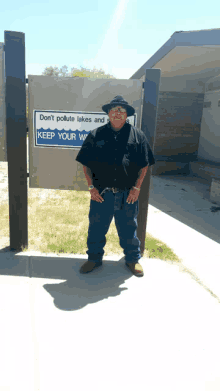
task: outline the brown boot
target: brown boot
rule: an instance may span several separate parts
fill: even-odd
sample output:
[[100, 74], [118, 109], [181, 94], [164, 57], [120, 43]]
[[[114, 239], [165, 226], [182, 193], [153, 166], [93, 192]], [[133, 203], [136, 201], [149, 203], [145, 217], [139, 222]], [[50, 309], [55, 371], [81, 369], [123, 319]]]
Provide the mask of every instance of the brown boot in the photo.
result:
[[144, 275], [144, 272], [142, 267], [138, 262], [134, 263], [136, 262], [132, 263], [125, 263], [126, 265], [135, 276], [140, 277]]
[[99, 262], [90, 261], [89, 260], [87, 261], [82, 265], [80, 269], [80, 273], [83, 274], [91, 272], [95, 269], [96, 269], [101, 266], [102, 266], [102, 262], [103, 261]]

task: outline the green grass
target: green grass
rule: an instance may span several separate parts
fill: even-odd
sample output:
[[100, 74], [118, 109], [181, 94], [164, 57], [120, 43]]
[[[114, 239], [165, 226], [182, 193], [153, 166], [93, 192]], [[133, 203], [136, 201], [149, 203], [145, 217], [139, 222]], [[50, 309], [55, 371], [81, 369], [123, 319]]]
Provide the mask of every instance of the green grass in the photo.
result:
[[[28, 188], [28, 249], [23, 249], [24, 252], [31, 250], [39, 251], [43, 253], [64, 253], [81, 254], [86, 256], [89, 219], [88, 218], [91, 194], [87, 191], [50, 190], [50, 196], [41, 204], [39, 204], [40, 198], [40, 191], [43, 189], [34, 189]], [[146, 233], [145, 246], [143, 257], [180, 262], [180, 260], [177, 256], [166, 244]], [[112, 255], [117, 254], [124, 257], [123, 249], [120, 246], [116, 227], [113, 219], [106, 236], [105, 255]], [[9, 207], [7, 202], [0, 205], [1, 227], [0, 236], [9, 237]]]

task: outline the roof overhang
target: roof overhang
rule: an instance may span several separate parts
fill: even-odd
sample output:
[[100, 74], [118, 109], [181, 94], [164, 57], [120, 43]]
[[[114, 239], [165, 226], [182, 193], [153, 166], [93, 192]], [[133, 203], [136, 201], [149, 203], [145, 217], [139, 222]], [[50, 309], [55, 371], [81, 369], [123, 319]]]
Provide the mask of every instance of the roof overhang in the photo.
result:
[[[209, 30], [182, 31], [175, 32], [165, 44], [136, 72], [132, 75], [130, 79], [139, 79], [145, 75], [145, 70], [153, 67], [171, 52], [171, 51], [177, 47], [184, 46], [188, 47], [197, 46], [197, 47], [201, 46], [205, 47], [210, 46], [216, 46], [215, 49], [220, 52], [220, 29], [211, 29]], [[202, 55], [200, 59], [202, 65]], [[189, 73], [193, 73], [191, 68]], [[209, 64], [208, 68], [213, 67]], [[197, 49], [197, 53], [199, 52]], [[203, 65], [204, 67], [204, 60]], [[160, 66], [157, 67], [160, 68]]]

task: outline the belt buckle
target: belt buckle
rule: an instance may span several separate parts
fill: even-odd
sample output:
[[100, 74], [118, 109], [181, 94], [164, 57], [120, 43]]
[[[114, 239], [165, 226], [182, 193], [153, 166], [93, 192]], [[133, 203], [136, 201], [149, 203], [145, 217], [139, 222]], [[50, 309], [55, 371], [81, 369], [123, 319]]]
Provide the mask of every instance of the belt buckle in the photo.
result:
[[112, 187], [114, 188], [112, 188], [113, 193], [117, 193], [117, 188]]

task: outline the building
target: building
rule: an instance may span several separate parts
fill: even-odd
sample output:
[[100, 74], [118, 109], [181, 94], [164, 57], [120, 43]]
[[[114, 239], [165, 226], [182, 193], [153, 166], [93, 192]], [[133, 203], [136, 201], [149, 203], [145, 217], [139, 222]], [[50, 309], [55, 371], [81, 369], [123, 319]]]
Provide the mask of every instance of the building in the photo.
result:
[[132, 75], [131, 79], [145, 79], [145, 68], [161, 68], [161, 79], [158, 104], [156, 134], [154, 146], [154, 152], [157, 163], [152, 168], [152, 175], [193, 175], [208, 181], [212, 187], [218, 184], [220, 192], [220, 29], [189, 31], [175, 32], [165, 44], [136, 72]]

